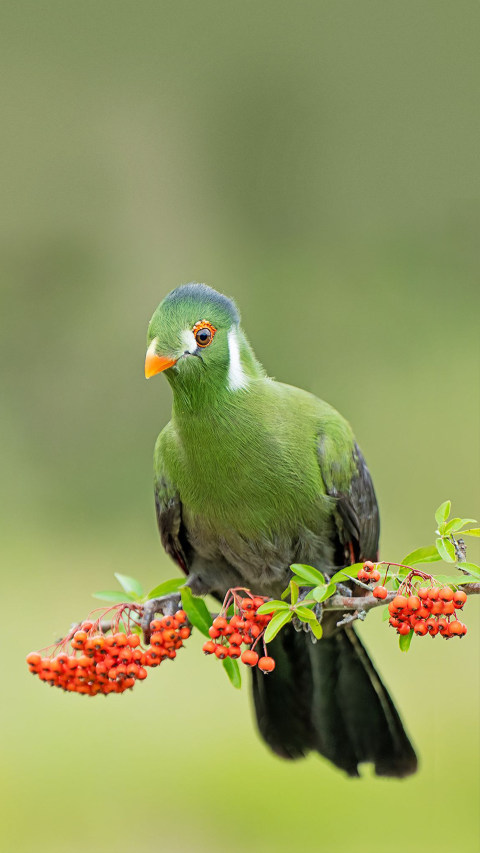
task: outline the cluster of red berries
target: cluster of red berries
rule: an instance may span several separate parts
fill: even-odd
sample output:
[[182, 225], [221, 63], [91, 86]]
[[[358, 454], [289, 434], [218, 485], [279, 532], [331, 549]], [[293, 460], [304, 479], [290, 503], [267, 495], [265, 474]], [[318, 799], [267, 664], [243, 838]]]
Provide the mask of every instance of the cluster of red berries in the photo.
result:
[[373, 581], [378, 582], [380, 579], [380, 573], [373, 562], [369, 561], [365, 561], [362, 568], [359, 570], [357, 575], [358, 579], [367, 583]]
[[[213, 654], [220, 660], [227, 658], [240, 659], [245, 664], [252, 667], [257, 666], [265, 674], [272, 672], [275, 667], [275, 660], [266, 654], [266, 649], [263, 638], [266, 627], [272, 618], [272, 614], [258, 614], [257, 609], [269, 599], [259, 596], [252, 596], [248, 590], [231, 589], [227, 595], [221, 613], [214, 619], [209, 631], [211, 639], [204, 644], [203, 648], [204, 654]], [[226, 614], [232, 603], [235, 612], [228, 618]], [[265, 654], [261, 655], [254, 648], [260, 643]], [[248, 592], [248, 597], [239, 594]], [[242, 645], [248, 647], [242, 651]]]
[[445, 638], [462, 637], [468, 632], [465, 624], [457, 619], [456, 610], [461, 610], [467, 598], [466, 593], [462, 590], [453, 591], [449, 586], [440, 586], [433, 584], [429, 587], [421, 587], [415, 590], [406, 589], [403, 595], [401, 587], [399, 592], [388, 605], [390, 616], [389, 623], [401, 635], [407, 635], [412, 629], [417, 636], [435, 636], [439, 634]]
[[[146, 667], [156, 667], [166, 658], [173, 659], [191, 632], [185, 612], [180, 609], [175, 615], [153, 620], [150, 624], [151, 636], [149, 649], [142, 647], [139, 634], [131, 629], [139, 623], [134, 617], [139, 615], [140, 608], [135, 605], [121, 604], [107, 610], [116, 610], [108, 633], [104, 633], [100, 626], [100, 619], [85, 621], [54, 648], [50, 654], [30, 653], [26, 658], [30, 671], [49, 684], [69, 691], [92, 696], [99, 694], [122, 693], [147, 677]], [[120, 619], [127, 630], [120, 630]]]

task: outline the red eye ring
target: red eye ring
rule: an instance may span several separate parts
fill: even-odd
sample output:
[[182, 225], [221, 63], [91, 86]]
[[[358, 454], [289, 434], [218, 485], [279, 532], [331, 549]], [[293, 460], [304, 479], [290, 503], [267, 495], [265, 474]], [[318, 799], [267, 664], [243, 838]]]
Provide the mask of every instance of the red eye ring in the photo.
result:
[[212, 324], [205, 320], [199, 320], [194, 326], [192, 330], [197, 344], [199, 347], [204, 348], [208, 346], [212, 341], [217, 330]]

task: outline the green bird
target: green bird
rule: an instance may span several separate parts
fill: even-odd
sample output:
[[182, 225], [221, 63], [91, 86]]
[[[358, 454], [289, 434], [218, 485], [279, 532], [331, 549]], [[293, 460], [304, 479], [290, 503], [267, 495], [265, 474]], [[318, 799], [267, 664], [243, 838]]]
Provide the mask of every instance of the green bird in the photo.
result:
[[[279, 598], [292, 576], [291, 563], [310, 564], [328, 576], [354, 561], [378, 558], [379, 516], [372, 480], [348, 422], [333, 408], [306, 391], [270, 379], [258, 361], [240, 325], [240, 315], [233, 301], [204, 284], [190, 283], [176, 288], [160, 303], [149, 324], [145, 373], [147, 378], [164, 371], [173, 391], [172, 417], [157, 439], [154, 456], [156, 510], [163, 547], [188, 576], [187, 583], [195, 595], [212, 594], [222, 601], [229, 587], [248, 587], [254, 594]], [[417, 759], [392, 701], [352, 626], [336, 627], [337, 616], [331, 611], [323, 618], [324, 637], [318, 642], [289, 623], [268, 647], [277, 664], [274, 672], [267, 676], [253, 668], [253, 695], [259, 731], [269, 746], [281, 757], [296, 759], [314, 749], [352, 776], [358, 775], [358, 763], [373, 762], [377, 775], [402, 777], [416, 770]]]

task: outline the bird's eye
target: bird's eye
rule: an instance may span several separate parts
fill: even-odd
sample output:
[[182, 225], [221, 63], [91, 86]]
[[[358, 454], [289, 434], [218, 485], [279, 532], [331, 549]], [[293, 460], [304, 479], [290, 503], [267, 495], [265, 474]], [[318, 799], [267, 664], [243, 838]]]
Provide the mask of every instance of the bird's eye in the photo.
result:
[[192, 330], [195, 337], [196, 342], [198, 346], [203, 348], [207, 346], [212, 342], [216, 330], [207, 320], [203, 320], [196, 323]]

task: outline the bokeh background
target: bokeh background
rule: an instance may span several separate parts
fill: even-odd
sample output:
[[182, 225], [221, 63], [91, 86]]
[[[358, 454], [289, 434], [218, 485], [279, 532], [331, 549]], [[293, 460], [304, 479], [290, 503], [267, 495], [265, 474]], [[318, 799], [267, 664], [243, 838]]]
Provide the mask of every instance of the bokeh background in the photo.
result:
[[128, 696], [92, 701], [46, 689], [27, 674], [23, 658], [30, 649], [45, 645], [95, 605], [89, 593], [114, 586], [113, 571], [137, 575], [147, 589], [176, 573], [157, 540], [152, 498], [151, 458], [154, 439], [169, 417], [170, 391], [165, 380], [143, 381], [146, 326], [158, 302], [173, 286], [192, 280], [205, 281], [237, 299], [248, 335], [271, 376], [311, 389], [340, 409], [351, 420], [374, 476], [383, 517], [382, 553], [393, 560], [432, 539], [434, 507], [451, 497], [456, 515], [478, 515], [478, 311], [479, 307], [478, 6], [474, 1], [394, 0], [197, 2], [4, 0], [0, 6], [2, 223], [1, 227], [2, 507], [2, 698], [0, 803], [2, 851], [37, 852], [217, 851], [314, 849], [342, 853], [478, 851], [478, 600], [467, 602], [468, 637], [463, 642], [419, 641], [403, 656], [377, 611], [360, 630], [397, 701], [422, 758], [419, 774], [406, 782], [350, 781], [317, 757], [290, 766], [269, 754], [253, 730], [248, 691], [233, 691], [217, 664], [200, 654], [201, 639]]

